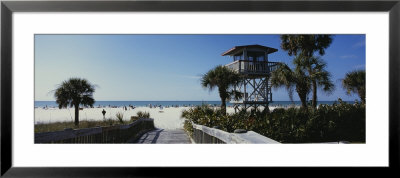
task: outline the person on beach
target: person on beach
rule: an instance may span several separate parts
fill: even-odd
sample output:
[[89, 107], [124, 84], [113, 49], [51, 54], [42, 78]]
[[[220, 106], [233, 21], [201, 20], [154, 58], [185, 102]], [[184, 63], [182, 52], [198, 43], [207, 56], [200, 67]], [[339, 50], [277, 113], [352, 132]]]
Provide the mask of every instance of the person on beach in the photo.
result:
[[105, 112], [104, 108], [102, 112], [103, 116], [103, 119], [105, 119], [106, 110]]

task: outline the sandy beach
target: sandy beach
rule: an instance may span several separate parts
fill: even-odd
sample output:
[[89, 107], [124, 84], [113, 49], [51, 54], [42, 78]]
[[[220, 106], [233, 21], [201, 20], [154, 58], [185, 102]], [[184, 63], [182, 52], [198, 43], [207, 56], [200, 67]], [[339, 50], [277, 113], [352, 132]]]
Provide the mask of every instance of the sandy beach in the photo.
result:
[[[85, 108], [79, 111], [79, 115], [80, 121], [91, 120], [103, 120], [102, 110], [104, 109], [106, 111], [105, 118], [107, 119], [111, 118], [112, 119], [117, 120], [116, 115], [118, 112], [123, 113], [123, 119], [128, 122], [132, 116], [137, 116], [137, 112], [141, 111], [150, 113], [150, 117], [154, 119], [155, 126], [158, 128], [169, 129], [179, 129], [183, 128], [184, 119], [181, 118], [182, 111], [192, 107], [166, 107], [168, 108], [152, 107], [153, 108], [141, 106], [133, 109], [128, 107], [126, 111], [123, 107], [118, 107], [114, 108], [112, 107], [90, 108]], [[74, 122], [74, 108], [63, 109], [53, 108], [34, 108], [35, 116], [35, 124], [43, 123], [62, 122], [69, 121]], [[234, 113], [234, 107], [227, 107], [227, 113]], [[272, 110], [277, 107], [270, 107], [270, 110]]]
[[[79, 115], [80, 121], [89, 120], [103, 120], [102, 110], [104, 109], [106, 111], [105, 118], [107, 119], [111, 118], [112, 119], [117, 120], [116, 115], [118, 112], [122, 113], [125, 121], [129, 121], [132, 116], [136, 116], [138, 111], [145, 111], [150, 113], [151, 118], [154, 118], [155, 126], [159, 128], [172, 129], [182, 128], [183, 121], [180, 117], [182, 110], [187, 109], [187, 107], [173, 108], [162, 108], [164, 109], [156, 108], [142, 107], [138, 107], [134, 109], [129, 109], [125, 111], [122, 107], [118, 108], [106, 108], [85, 108], [79, 111]], [[74, 108], [65, 109], [51, 108], [46, 109], [40, 108], [35, 108], [35, 123], [47, 123], [51, 122], [74, 121]]]
[[[181, 118], [181, 114], [183, 110], [189, 109], [191, 107], [174, 107], [164, 108], [160, 109], [159, 107], [155, 108], [145, 107], [137, 107], [133, 109], [128, 107], [126, 111], [123, 107], [114, 108], [110, 107], [104, 107], [102, 108], [85, 108], [79, 111], [79, 115], [80, 121], [89, 120], [103, 120], [102, 110], [104, 109], [106, 111], [105, 118], [107, 119], [111, 118], [115, 120], [117, 119], [115, 115], [119, 112], [124, 114], [123, 115], [124, 120], [129, 121], [132, 116], [136, 116], [138, 111], [146, 112], [150, 112], [150, 117], [154, 119], [155, 126], [158, 128], [169, 129], [178, 129], [183, 128], [184, 119]], [[44, 108], [35, 108], [35, 124], [42, 123], [60, 122], [67, 121], [74, 121], [74, 112], [75, 112], [73, 108], [64, 109], [52, 108], [42, 109]], [[228, 113], [233, 113], [234, 111], [233, 107], [228, 107], [227, 110]]]

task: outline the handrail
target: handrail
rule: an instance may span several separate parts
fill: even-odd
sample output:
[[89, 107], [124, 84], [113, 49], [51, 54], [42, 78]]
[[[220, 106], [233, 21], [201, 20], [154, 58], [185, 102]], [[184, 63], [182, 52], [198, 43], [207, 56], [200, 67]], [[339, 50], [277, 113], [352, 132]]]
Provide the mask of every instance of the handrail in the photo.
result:
[[193, 132], [193, 138], [196, 143], [216, 143], [239, 144], [280, 144], [280, 143], [276, 141], [264, 136], [252, 131], [249, 131], [245, 133], [230, 133], [214, 128], [210, 128], [206, 126], [202, 125], [199, 125], [192, 123], [194, 131]]
[[241, 60], [237, 60], [233, 62], [226, 65], [225, 66], [231, 69], [240, 73], [246, 73], [253, 74], [251, 73], [258, 74], [268, 74], [272, 71], [276, 69], [276, 67], [279, 62], [259, 61]]

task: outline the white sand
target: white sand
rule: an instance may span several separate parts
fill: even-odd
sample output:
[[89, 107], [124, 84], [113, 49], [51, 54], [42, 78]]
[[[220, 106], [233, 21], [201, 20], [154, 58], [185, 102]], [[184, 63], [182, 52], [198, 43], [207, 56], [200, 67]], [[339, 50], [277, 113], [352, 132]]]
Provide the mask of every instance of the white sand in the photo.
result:
[[[174, 129], [183, 128], [183, 122], [184, 120], [180, 118], [181, 114], [184, 109], [188, 109], [188, 107], [170, 108], [165, 108], [161, 109], [159, 108], [139, 107], [133, 109], [129, 108], [126, 112], [122, 107], [118, 108], [85, 108], [79, 111], [79, 121], [90, 120], [103, 120], [102, 110], [104, 109], [106, 111], [105, 118], [107, 119], [111, 118], [117, 121], [116, 115], [118, 112], [122, 113], [125, 121], [129, 121], [132, 116], [137, 116], [137, 111], [145, 111], [150, 113], [150, 117], [154, 119], [155, 126], [158, 128], [169, 129]], [[66, 109], [50, 108], [46, 109], [40, 108], [35, 108], [35, 123], [46, 123], [53, 122], [70, 121], [74, 121], [75, 116], [74, 115], [75, 112], [73, 108]]]
[[[90, 120], [103, 120], [102, 110], [104, 109], [106, 112], [105, 118], [107, 119], [111, 118], [117, 121], [116, 115], [117, 111], [123, 113], [124, 120], [129, 121], [131, 116], [136, 116], [138, 111], [145, 111], [150, 113], [150, 117], [154, 119], [155, 127], [165, 129], [182, 129], [184, 120], [181, 116], [182, 111], [191, 108], [189, 107], [180, 107], [176, 108], [174, 107], [159, 109], [161, 108], [138, 107], [134, 109], [129, 108], [126, 112], [122, 107], [118, 108], [85, 108], [79, 111], [79, 121]], [[55, 122], [70, 121], [74, 121], [74, 108], [65, 109], [51, 108], [46, 109], [40, 108], [35, 108], [35, 123], [46, 123]], [[234, 108], [230, 107], [227, 107], [227, 113], [234, 113]], [[272, 110], [275, 108], [271, 107], [269, 108]]]

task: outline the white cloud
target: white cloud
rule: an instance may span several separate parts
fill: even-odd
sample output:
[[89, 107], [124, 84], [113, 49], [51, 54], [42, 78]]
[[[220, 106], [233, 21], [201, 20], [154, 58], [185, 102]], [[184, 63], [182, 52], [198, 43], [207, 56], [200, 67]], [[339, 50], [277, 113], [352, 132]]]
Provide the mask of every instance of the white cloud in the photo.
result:
[[344, 56], [340, 56], [340, 58], [345, 59], [350, 59], [357, 58], [357, 56], [355, 55], [342, 55]]
[[359, 64], [361, 65], [357, 65], [353, 67], [353, 68], [357, 70], [360, 69], [365, 69], [365, 64]]
[[202, 76], [198, 76], [186, 75], [180, 75], [179, 77], [183, 78], [194, 79], [200, 79], [201, 77]]
[[358, 42], [352, 45], [354, 46], [351, 47], [355, 48], [364, 47], [366, 42], [365, 42], [364, 38], [363, 40]]

